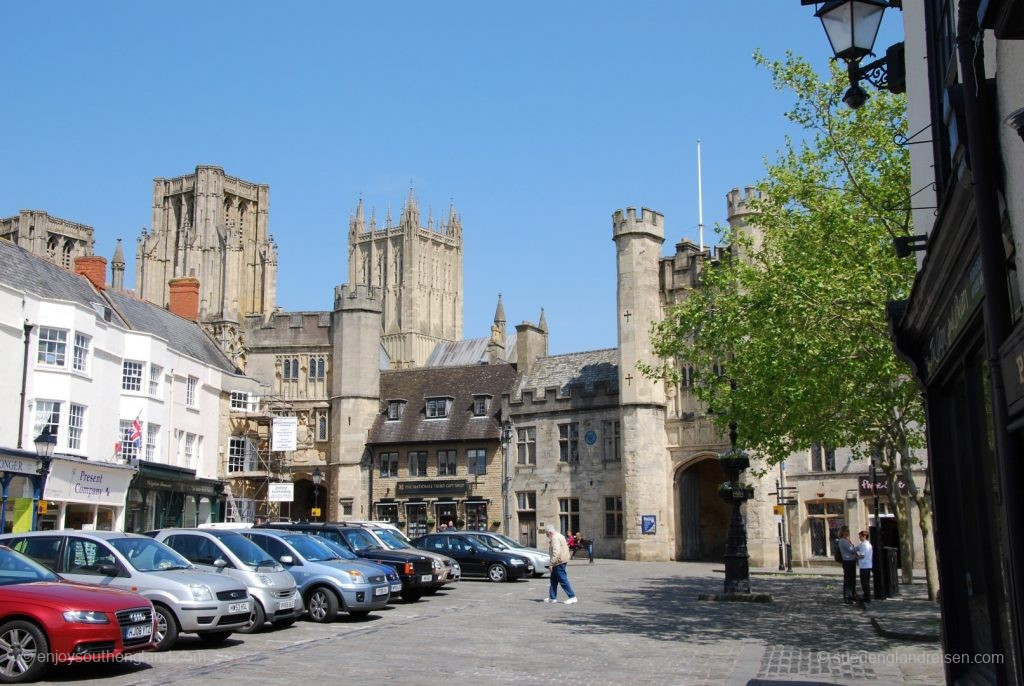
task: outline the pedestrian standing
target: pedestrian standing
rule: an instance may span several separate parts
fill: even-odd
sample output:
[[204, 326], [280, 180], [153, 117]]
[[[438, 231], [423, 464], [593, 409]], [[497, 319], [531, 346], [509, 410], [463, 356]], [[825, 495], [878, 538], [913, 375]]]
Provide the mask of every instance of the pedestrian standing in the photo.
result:
[[574, 558], [577, 547], [577, 542], [575, 537], [571, 531], [566, 531], [566, 541], [569, 551], [570, 551], [569, 558], [572, 559]]
[[558, 586], [561, 585], [568, 597], [564, 604], [572, 604], [579, 602], [569, 582], [567, 572], [567, 563], [570, 558], [570, 551], [565, 537], [549, 524], [545, 529], [549, 542], [549, 552], [551, 566], [549, 596], [544, 602], [551, 603], [557, 602], [557, 596]]
[[858, 555], [856, 546], [850, 540], [850, 531], [848, 526], [841, 526], [840, 531], [840, 536], [837, 542], [842, 562], [844, 580], [843, 587], [843, 603], [852, 604], [856, 601], [856, 583]]
[[584, 538], [581, 532], [576, 532], [576, 538], [577, 546], [585, 550], [588, 556], [589, 563], [593, 564], [593, 540], [585, 539]]
[[859, 535], [860, 543], [857, 548], [858, 558], [857, 564], [859, 570], [862, 593], [862, 600], [865, 604], [871, 601], [871, 576], [873, 565], [873, 548], [869, 540], [869, 532], [860, 530]]

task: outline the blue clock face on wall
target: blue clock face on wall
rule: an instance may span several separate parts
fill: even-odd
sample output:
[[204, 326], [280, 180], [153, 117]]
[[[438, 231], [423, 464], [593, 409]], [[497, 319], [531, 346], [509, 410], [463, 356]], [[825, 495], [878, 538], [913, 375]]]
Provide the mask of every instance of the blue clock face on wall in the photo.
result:
[[596, 432], [592, 430], [588, 430], [584, 435], [584, 439], [587, 445], [594, 445], [597, 440], [597, 436]]

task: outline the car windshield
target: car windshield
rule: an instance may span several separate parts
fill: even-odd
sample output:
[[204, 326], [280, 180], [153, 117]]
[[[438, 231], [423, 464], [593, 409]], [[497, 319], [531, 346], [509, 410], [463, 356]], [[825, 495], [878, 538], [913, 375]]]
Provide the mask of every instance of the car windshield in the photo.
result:
[[295, 534], [281, 537], [298, 552], [301, 557], [310, 562], [320, 562], [337, 558], [333, 551], [318, 540], [312, 536]]
[[217, 537], [243, 564], [254, 568], [262, 566], [278, 568], [276, 561], [260, 547], [240, 534], [231, 533]]
[[487, 548], [498, 550], [503, 550], [507, 548], [501, 543], [488, 537], [484, 536], [471, 535], [466, 537], [472, 542], [479, 544]]
[[367, 532], [360, 530], [353, 529], [345, 530], [342, 534], [354, 551], [359, 552], [366, 550], [379, 549], [380, 547], [374, 539]]
[[414, 548], [409, 543], [395, 535], [393, 531], [385, 529], [374, 529], [373, 532], [388, 548], [395, 550]]
[[315, 535], [314, 538], [320, 543], [328, 548], [339, 558], [347, 560], [354, 560], [359, 558], [343, 546], [329, 539], [319, 535]]
[[493, 534], [493, 537], [499, 540], [507, 546], [511, 548], [522, 548], [523, 546], [519, 543], [515, 541], [508, 537], [501, 534]]
[[0, 585], [5, 585], [45, 581], [51, 582], [60, 580], [59, 576], [27, 557], [9, 549], [0, 547]]
[[146, 538], [125, 537], [107, 540], [138, 572], [149, 572], [179, 569], [191, 569], [192, 565], [185, 558], [169, 547], [152, 539]]

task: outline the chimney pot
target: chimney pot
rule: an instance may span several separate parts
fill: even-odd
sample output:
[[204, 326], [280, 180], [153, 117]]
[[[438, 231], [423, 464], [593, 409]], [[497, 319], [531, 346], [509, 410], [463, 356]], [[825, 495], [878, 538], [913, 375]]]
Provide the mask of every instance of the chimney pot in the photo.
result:
[[199, 281], [194, 277], [182, 277], [173, 279], [168, 282], [169, 288], [169, 303], [168, 308], [172, 313], [189, 320], [197, 321], [199, 312]]
[[98, 290], [104, 290], [106, 285], [106, 271], [107, 259], [101, 256], [79, 256], [74, 259], [74, 264], [73, 269], [75, 273], [84, 277]]

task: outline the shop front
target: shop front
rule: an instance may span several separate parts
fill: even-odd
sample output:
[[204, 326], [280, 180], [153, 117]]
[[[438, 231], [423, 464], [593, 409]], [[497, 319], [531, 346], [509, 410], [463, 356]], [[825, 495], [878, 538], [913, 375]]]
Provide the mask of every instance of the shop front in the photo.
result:
[[469, 485], [466, 479], [432, 479], [428, 480], [400, 481], [395, 484], [395, 498], [381, 498], [375, 505], [375, 515], [377, 519], [388, 521], [404, 527], [408, 535], [413, 538], [426, 534], [431, 530], [450, 523], [460, 528], [468, 528], [471, 521], [474, 529], [486, 530], [487, 520], [487, 501], [481, 497], [468, 495]]
[[218, 480], [197, 477], [194, 470], [139, 460], [138, 465], [139, 470], [128, 490], [128, 504], [125, 531], [140, 532], [169, 527], [194, 527], [204, 524], [223, 521], [223, 505], [224, 483]]
[[0, 531], [6, 533], [32, 530], [35, 493], [41, 478], [39, 473], [41, 462], [34, 453], [17, 449], [0, 448], [0, 486], [2, 486], [2, 509], [0, 509]]
[[66, 529], [123, 530], [125, 522], [125, 502], [127, 490], [135, 471], [133, 467], [124, 464], [97, 462], [64, 455], [54, 456], [50, 462], [41, 499], [38, 503], [37, 529]]

